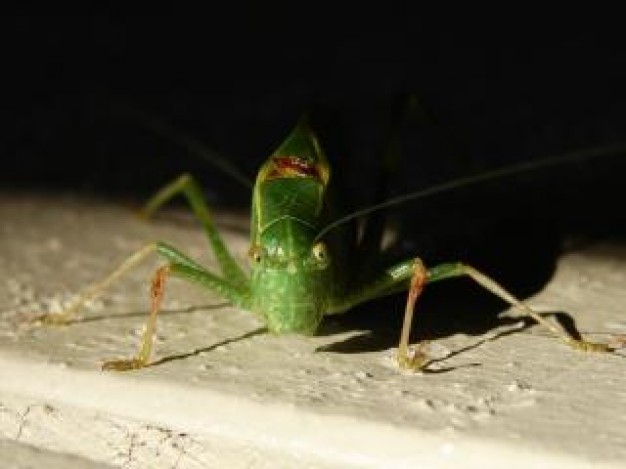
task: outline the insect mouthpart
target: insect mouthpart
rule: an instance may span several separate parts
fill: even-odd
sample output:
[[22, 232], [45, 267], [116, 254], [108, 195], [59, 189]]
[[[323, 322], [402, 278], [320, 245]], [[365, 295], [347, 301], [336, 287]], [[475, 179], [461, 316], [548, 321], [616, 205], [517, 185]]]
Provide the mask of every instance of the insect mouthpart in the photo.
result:
[[298, 301], [292, 300], [287, 303], [268, 305], [270, 307], [263, 312], [266, 319], [268, 328], [270, 332], [282, 334], [287, 333], [292, 333], [306, 335], [313, 335], [317, 330], [323, 316], [323, 310], [318, 302], [313, 298], [302, 301]]
[[328, 284], [328, 270], [310, 267], [308, 258], [304, 259], [294, 256], [279, 258], [268, 256], [262, 265], [253, 270], [254, 287], [252, 290], [254, 309], [263, 316], [270, 331], [278, 333], [296, 333], [308, 335], [313, 334], [321, 321], [326, 306], [324, 285]]

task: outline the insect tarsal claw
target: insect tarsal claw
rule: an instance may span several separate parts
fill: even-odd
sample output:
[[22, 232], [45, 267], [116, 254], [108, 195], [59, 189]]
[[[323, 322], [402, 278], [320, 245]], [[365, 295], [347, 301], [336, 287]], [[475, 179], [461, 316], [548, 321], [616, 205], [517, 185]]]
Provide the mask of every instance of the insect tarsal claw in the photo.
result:
[[124, 360], [125, 359], [107, 361], [103, 363], [102, 368], [103, 371], [108, 371], [112, 370], [117, 371], [126, 371], [138, 369], [143, 368], [147, 366], [147, 362], [145, 360], [134, 358], [136, 359], [132, 359]]
[[397, 359], [399, 367], [402, 369], [417, 371], [424, 369], [427, 364], [431, 361], [432, 357], [429, 356], [426, 351], [430, 341], [425, 340], [414, 346], [410, 347], [404, 351], [398, 349]]
[[45, 313], [47, 314], [42, 314], [29, 319], [27, 321], [30, 325], [63, 326], [67, 325], [72, 321], [63, 314], [55, 313]]
[[615, 352], [616, 348], [608, 344], [591, 342], [583, 340], [571, 339], [567, 343], [572, 347], [578, 350], [586, 352], [591, 352], [610, 353]]

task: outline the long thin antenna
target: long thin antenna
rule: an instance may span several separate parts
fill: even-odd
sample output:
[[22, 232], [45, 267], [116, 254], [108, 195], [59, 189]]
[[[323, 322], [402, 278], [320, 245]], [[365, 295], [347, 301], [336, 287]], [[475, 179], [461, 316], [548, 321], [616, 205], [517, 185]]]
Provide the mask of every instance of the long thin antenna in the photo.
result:
[[487, 171], [481, 174], [465, 177], [395, 197], [374, 205], [353, 212], [334, 221], [322, 229], [316, 237], [316, 241], [333, 229], [353, 219], [387, 208], [399, 205], [411, 200], [424, 198], [491, 180], [557, 165], [569, 162], [597, 157], [626, 153], [626, 144], [614, 144], [576, 151], [556, 157], [550, 157]]
[[189, 152], [196, 155], [212, 164], [220, 170], [248, 189], [252, 189], [253, 183], [251, 179], [242, 173], [222, 155], [213, 150], [209, 149], [205, 144], [188, 133], [176, 127], [170, 123], [154, 115], [130, 105], [118, 101], [114, 103], [115, 107], [127, 114], [129, 114], [138, 119], [142, 125], [154, 131], [160, 136], [164, 136], [179, 144]]

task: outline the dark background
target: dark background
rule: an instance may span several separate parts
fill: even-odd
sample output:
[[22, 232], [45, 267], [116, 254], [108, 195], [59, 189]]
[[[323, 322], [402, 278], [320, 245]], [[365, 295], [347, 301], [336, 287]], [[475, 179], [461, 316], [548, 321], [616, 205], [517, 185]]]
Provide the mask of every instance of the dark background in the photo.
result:
[[[123, 16], [106, 13], [78, 16], [10, 15], [2, 18], [3, 76], [0, 189], [82, 194], [117, 199], [144, 200], [155, 188], [184, 171], [191, 171], [204, 185], [212, 206], [248, 208], [250, 192], [178, 142], [146, 125], [145, 115], [168, 121], [226, 157], [250, 178], [305, 111], [311, 113], [324, 145], [355, 206], [371, 204], [386, 125], [400, 96], [412, 93], [421, 105], [402, 130], [402, 161], [391, 194], [398, 194], [495, 168], [597, 146], [626, 142], [626, 107], [624, 42], [620, 30], [601, 20], [531, 22], [517, 17], [471, 20], [459, 12], [455, 17], [427, 18], [417, 9], [399, 5], [355, 10], [346, 14], [309, 5], [272, 7], [260, 3], [255, 8], [239, 4], [208, 12], [155, 16]], [[562, 164], [412, 203], [392, 212], [404, 230], [405, 250], [421, 253], [428, 263], [460, 258], [477, 264], [523, 295], [538, 290], [550, 277], [558, 254], [563, 248], [625, 235], [623, 199], [624, 154]]]

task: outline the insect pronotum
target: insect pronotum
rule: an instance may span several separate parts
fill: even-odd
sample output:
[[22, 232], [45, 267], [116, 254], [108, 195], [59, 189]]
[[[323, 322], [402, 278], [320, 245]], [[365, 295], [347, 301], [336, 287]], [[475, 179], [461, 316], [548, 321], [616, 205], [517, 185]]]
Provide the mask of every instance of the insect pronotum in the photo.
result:
[[[134, 358], [104, 362], [103, 369], [125, 370], [145, 367], [150, 361], [160, 304], [168, 277], [174, 276], [218, 293], [237, 307], [257, 314], [272, 333], [314, 334], [325, 315], [341, 313], [362, 303], [403, 290], [409, 290], [397, 354], [399, 367], [420, 369], [429, 361], [421, 346], [409, 347], [409, 337], [415, 304], [423, 288], [428, 284], [450, 278], [466, 276], [547, 328], [555, 336], [570, 346], [583, 351], [609, 352], [613, 349], [605, 344], [575, 339], [512, 295], [495, 281], [466, 263], [456, 262], [426, 267], [418, 257], [410, 258], [379, 271], [368, 269], [364, 249], [359, 240], [368, 238], [367, 233], [358, 238], [347, 227], [347, 221], [390, 205], [462, 185], [530, 168], [533, 164], [500, 170], [399, 197], [339, 219], [333, 211], [332, 193], [329, 189], [331, 169], [315, 135], [306, 123], [301, 121], [285, 140], [261, 166], [253, 188], [249, 258], [251, 267], [249, 275], [236, 263], [217, 230], [200, 188], [192, 176], [185, 174], [165, 186], [152, 197], [144, 208], [144, 215], [150, 216], [174, 196], [184, 195], [202, 225], [217, 259], [221, 274], [211, 272], [169, 244], [158, 242], [148, 244], [129, 257], [105, 279], [89, 287], [62, 312], [38, 317], [38, 321], [51, 324], [68, 323], [83, 304], [101, 293], [111, 284], [147, 257], [157, 253], [166, 263], [155, 272], [151, 287], [151, 308], [137, 354]], [[382, 230], [377, 230], [374, 241], [369, 236], [368, 247], [380, 246]]]

